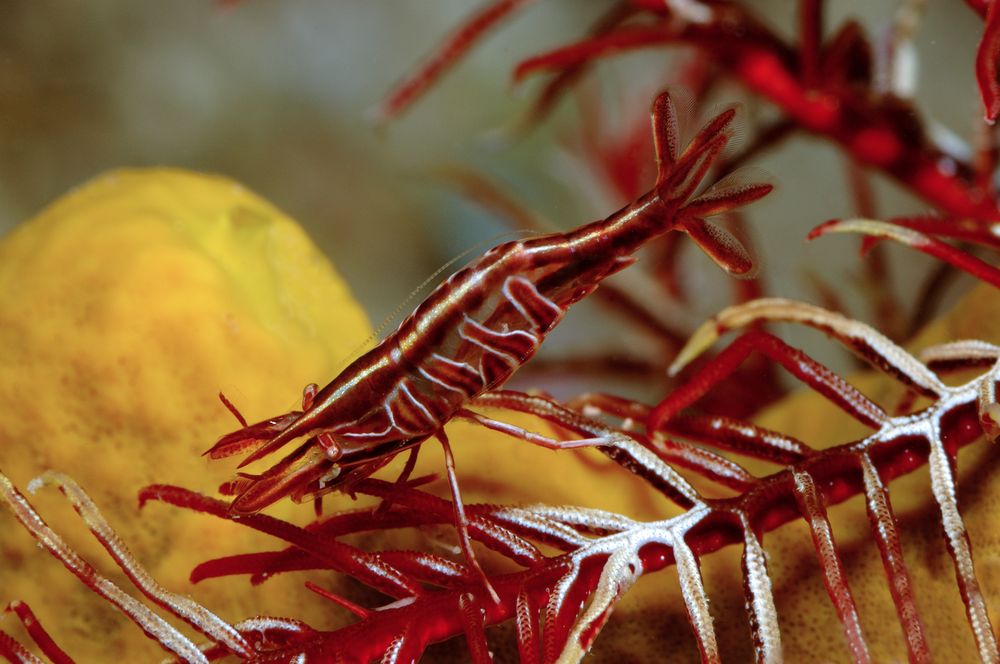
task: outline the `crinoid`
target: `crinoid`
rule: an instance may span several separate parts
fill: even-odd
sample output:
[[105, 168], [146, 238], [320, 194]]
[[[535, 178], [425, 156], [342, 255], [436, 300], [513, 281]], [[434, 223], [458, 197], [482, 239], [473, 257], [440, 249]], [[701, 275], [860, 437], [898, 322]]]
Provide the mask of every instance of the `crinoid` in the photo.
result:
[[[725, 332], [764, 321], [789, 321], [819, 329], [927, 401], [927, 406], [893, 416], [837, 375], [770, 334], [747, 331], [654, 408], [608, 395], [583, 396], [568, 407], [542, 396], [499, 390], [480, 397], [476, 405], [526, 412], [550, 422], [567, 438], [601, 439], [599, 450], [685, 510], [679, 516], [645, 523], [620, 514], [569, 506], [467, 505], [472, 539], [505, 557], [520, 569], [489, 576], [500, 602], [492, 603], [468, 566], [434, 554], [399, 550], [364, 552], [337, 540], [350, 533], [450, 522], [448, 502], [407, 485], [366, 478], [354, 490], [388, 501], [381, 507], [336, 514], [302, 529], [263, 515], [234, 515], [225, 503], [177, 487], [151, 486], [142, 492], [141, 500], [159, 500], [239, 522], [284, 540], [290, 547], [272, 552], [246, 553], [203, 564], [193, 578], [249, 573], [262, 578], [280, 572], [325, 569], [346, 573], [396, 600], [377, 609], [365, 609], [337, 599], [360, 616], [356, 623], [332, 632], [315, 631], [293, 621], [252, 620], [232, 627], [180, 596], [164, 591], [143, 572], [80, 489], [64, 476], [48, 475], [42, 482], [58, 484], [111, 555], [143, 593], [212, 640], [206, 651], [274, 661], [415, 661], [431, 642], [464, 634], [474, 661], [486, 662], [498, 646], [487, 643], [485, 628], [511, 619], [516, 623], [518, 651], [523, 662], [577, 661], [588, 651], [617, 603], [639, 577], [675, 564], [685, 605], [703, 661], [720, 661], [721, 655], [699, 560], [727, 544], [741, 544], [744, 593], [757, 660], [781, 661], [781, 631], [768, 571], [764, 535], [790, 520], [805, 519], [826, 586], [853, 661], [872, 661], [826, 509], [858, 493], [863, 495], [910, 661], [930, 661], [931, 653], [905, 559], [888, 486], [891, 480], [925, 465], [969, 625], [970, 637], [982, 661], [998, 662], [997, 644], [958, 504], [955, 462], [958, 449], [996, 431], [996, 389], [1000, 374], [1000, 347], [982, 342], [956, 342], [925, 349], [922, 362], [868, 326], [809, 304], [768, 298], [726, 309], [704, 325], [679, 357], [678, 365], [689, 361]], [[861, 440], [821, 450], [781, 433], [724, 417], [686, 416], [681, 412], [727, 376], [753, 350], [764, 352], [873, 432]], [[4, 500], [34, 536], [90, 587], [131, 616], [153, 638], [186, 661], [200, 661], [183, 638], [96, 573], [47, 528], [21, 494], [4, 481]], [[705, 498], [674, 466], [735, 491], [733, 498]], [[986, 367], [960, 385], [947, 386], [930, 367]], [[781, 470], [758, 477], [716, 450], [776, 463]], [[30, 661], [8, 636], [3, 642], [12, 661]], [[36, 637], [47, 654], [55, 648], [45, 637]]]

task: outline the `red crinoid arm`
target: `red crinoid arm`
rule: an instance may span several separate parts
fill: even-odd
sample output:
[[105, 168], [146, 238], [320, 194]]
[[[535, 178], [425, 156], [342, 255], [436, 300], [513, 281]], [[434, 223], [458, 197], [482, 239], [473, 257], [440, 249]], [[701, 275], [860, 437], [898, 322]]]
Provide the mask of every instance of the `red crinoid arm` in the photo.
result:
[[995, 2], [990, 2], [986, 11], [984, 33], [978, 48], [976, 58], [976, 75], [986, 112], [985, 119], [992, 124], [1000, 114], [1000, 10]]
[[941, 373], [979, 367], [986, 368], [993, 366], [1000, 357], [1000, 346], [979, 340], [959, 340], [933, 346], [923, 349], [919, 354], [919, 359], [936, 372]]
[[[971, 409], [977, 416], [982, 407], [982, 391], [997, 379], [991, 372], [960, 388], [949, 388], [922, 363], [869, 326], [807, 304], [774, 298], [755, 301], [723, 310], [693, 336], [693, 343], [680, 354], [688, 360], [726, 330], [766, 320], [799, 322], [820, 329], [843, 343], [880, 369], [911, 388], [935, 399], [936, 404], [921, 412], [921, 417], [895, 425], [903, 431], [895, 436], [910, 436], [926, 442], [930, 449], [928, 458], [932, 492], [940, 508], [948, 549], [954, 563], [960, 591], [981, 658], [985, 661], [1000, 661], [1000, 656], [983, 596], [975, 573], [968, 535], [958, 509], [954, 463], [954, 432], [948, 437], [943, 435], [945, 415], [951, 416], [947, 409]], [[887, 421], [871, 439], [872, 443], [887, 441], [893, 422]], [[967, 400], [961, 408], [954, 401], [958, 393]], [[982, 436], [983, 428], [975, 425], [970, 435]]]
[[566, 407], [580, 412], [585, 415], [592, 416], [600, 415], [613, 417], [623, 421], [621, 428], [632, 430], [635, 426], [635, 422], [644, 421], [648, 414], [649, 408], [646, 404], [637, 401], [612, 394], [599, 392], [587, 392], [572, 398], [565, 402]]
[[[473, 506], [469, 512], [469, 531], [472, 538], [516, 563], [528, 567], [539, 564], [543, 558], [542, 553], [533, 544], [500, 525], [490, 516], [489, 509]], [[404, 513], [404, 518], [412, 519], [425, 515], [430, 515], [439, 523], [444, 523], [453, 516], [452, 507], [447, 501], [431, 494], [408, 487], [372, 478], [368, 478], [355, 485], [354, 490], [359, 493], [393, 501], [405, 501], [405, 506], [398, 509]], [[318, 525], [316, 529], [321, 532], [326, 532], [328, 521]], [[349, 531], [356, 532], [361, 529]]]
[[473, 664], [491, 664], [493, 660], [490, 651], [485, 632], [485, 607], [470, 593], [463, 593], [459, 598], [459, 615], [461, 616], [463, 629], [469, 649], [470, 659]]
[[[486, 607], [486, 623], [491, 625], [515, 617], [520, 600], [523, 614], [533, 606], [547, 605], [545, 636], [547, 661], [559, 654], [578, 613], [570, 609], [593, 594], [609, 559], [606, 553], [618, 549], [618, 545], [601, 547], [601, 538], [608, 532], [626, 534], [636, 528], [645, 533], [662, 532], [616, 515], [605, 515], [598, 520], [568, 517], [573, 508], [493, 508], [505, 511], [522, 526], [522, 534], [543, 541], [550, 537], [553, 524], [575, 525], [581, 533], [597, 534], [596, 540], [574, 536], [565, 538], [574, 553], [593, 542], [597, 548], [569, 575], [576, 553], [551, 558], [544, 565], [519, 573], [491, 577], [502, 603]], [[792, 487], [787, 471], [766, 478], [741, 498], [700, 505], [688, 514], [697, 518], [708, 509], [713, 517], [701, 519], [685, 538], [693, 555], [700, 556], [741, 539], [744, 543], [745, 586], [760, 659], [775, 661], [780, 657], [780, 639], [760, 535], [798, 517], [797, 510], [788, 508]], [[366, 661], [386, 654], [393, 658], [400, 648], [409, 648], [409, 655], [416, 659], [426, 642], [464, 633], [458, 609], [459, 596], [468, 589], [430, 591], [411, 601], [399, 602], [376, 611], [355, 625], [302, 642], [293, 649], [277, 650], [269, 654], [278, 657], [302, 652], [328, 656], [337, 654]], [[884, 482], [923, 465], [927, 446], [913, 435], [912, 418], [896, 432], [885, 431], [881, 436], [822, 452], [801, 462], [798, 468], [812, 475], [825, 503], [834, 505], [863, 490], [862, 479], [851, 459], [861, 451], [870, 450]], [[944, 404], [944, 409], [925, 412], [921, 420], [942, 419], [942, 434], [949, 442], [950, 453], [977, 438], [974, 396]], [[637, 563], [643, 574], [652, 573], [677, 561], [680, 570], [683, 551], [679, 543], [649, 542], [640, 537]], [[594, 631], [576, 632], [587, 644], [593, 639], [602, 617], [592, 614], [587, 618]], [[603, 585], [602, 607], [609, 608], [614, 586]], [[712, 641], [700, 628], [701, 641], [710, 652]], [[691, 615], [711, 618], [694, 604]], [[533, 600], [526, 608], [522, 598], [526, 594]], [[727, 515], [738, 517], [742, 525], [734, 524]], [[402, 496], [395, 505], [407, 505]]]
[[800, 74], [803, 85], [807, 87], [814, 87], [820, 82], [821, 56], [823, 26], [824, 0], [799, 0], [799, 19], [800, 33], [799, 52]]
[[688, 344], [681, 350], [670, 369], [675, 374], [701, 354], [727, 331], [752, 326], [766, 322], [796, 322], [816, 329], [837, 340], [859, 357], [920, 394], [935, 399], [940, 398], [947, 388], [933, 372], [882, 334], [869, 326], [834, 312], [809, 304], [783, 298], [763, 298], [728, 307], [711, 318], [692, 334]]
[[[535, 99], [532, 107], [521, 123], [522, 126], [529, 126], [538, 122], [546, 117], [560, 98], [587, 70], [587, 63], [582, 62], [575, 66], [565, 68], [556, 74], [547, 82], [542, 90]], [[635, 14], [639, 10], [623, 1], [616, 4], [593, 25], [589, 32], [591, 39], [611, 32]]]
[[39, 658], [26, 648], [7, 632], [0, 630], [0, 657], [2, 657], [12, 664], [44, 664], [43, 660]]
[[[436, 555], [418, 551], [398, 550], [388, 550], [379, 553], [387, 563], [404, 573], [424, 583], [446, 588], [457, 587], [471, 588], [475, 589], [476, 583], [476, 573], [470, 570], [470, 566]], [[454, 518], [444, 522], [449, 525], [454, 525]]]
[[445, 39], [423, 64], [394, 86], [392, 90], [375, 111], [375, 121], [382, 122], [398, 116], [428, 89], [452, 66], [459, 60], [491, 29], [514, 12], [534, 0], [496, 0], [478, 9]]
[[0, 472], [0, 498], [11, 510], [16, 518], [44, 548], [57, 559], [86, 586], [114, 606], [131, 620], [164, 649], [187, 662], [203, 662], [205, 658], [193, 642], [149, 608], [122, 590], [109, 579], [98, 573], [96, 569], [69, 547], [62, 538], [51, 529], [34, 509], [22, 493], [15, 488], [7, 477]]
[[50, 472], [39, 478], [42, 482], [57, 486], [85, 522], [95, 537], [104, 547], [129, 579], [146, 597], [237, 655], [247, 657], [251, 651], [248, 643], [232, 626], [189, 598], [169, 591], [160, 585], [135, 559], [125, 544], [104, 518], [89, 497], [73, 480], [62, 474]]
[[[246, 574], [252, 575], [251, 582], [257, 584], [278, 573], [309, 570], [328, 570], [331, 566], [318, 557], [294, 548], [276, 551], [242, 554], [209, 560], [196, 566], [189, 577], [193, 584], [206, 579]], [[468, 588], [473, 582], [473, 574], [465, 566], [445, 558], [431, 554], [411, 551], [383, 551], [378, 553], [385, 563], [414, 581], [446, 588]], [[441, 523], [452, 523], [452, 518]]]
[[770, 580], [767, 570], [766, 554], [761, 543], [761, 536], [751, 525], [746, 517], [741, 514], [741, 522], [744, 547], [741, 559], [744, 594], [757, 663], [762, 664], [782, 661], [780, 633]]
[[[680, 415], [672, 417], [664, 432], [751, 457], [774, 462], [783, 466], [791, 465], [815, 453], [809, 446], [791, 436], [761, 427], [745, 421], [723, 416], [697, 416]], [[611, 416], [624, 420], [622, 428], [631, 430], [637, 422], [645, 423], [648, 419], [651, 408], [644, 404], [612, 395], [600, 393], [589, 393], [577, 397], [568, 402], [570, 407], [586, 414]]]
[[[385, 530], [453, 523], [454, 511], [451, 503], [438, 497], [403, 485], [367, 478], [353, 486], [354, 492], [379, 498], [392, 504], [391, 509], [377, 508], [336, 514], [307, 526], [308, 531], [330, 537], [375, 530]], [[192, 573], [192, 582], [207, 578], [239, 574], [252, 574], [251, 582], [257, 585], [276, 573], [306, 569], [329, 569], [330, 565], [295, 546], [281, 551], [252, 554], [240, 554], [207, 561], [197, 566]], [[544, 557], [537, 547], [505, 526], [484, 507], [467, 505], [470, 537], [524, 567], [537, 566]], [[421, 582], [451, 587], [460, 581], [467, 585], [470, 580], [467, 570], [450, 561], [427, 554], [414, 554], [406, 559], [382, 555], [394, 567]]]
[[856, 604], [851, 593], [822, 498], [811, 475], [807, 472], [797, 470], [792, 472], [794, 492], [799, 508], [809, 527], [817, 557], [823, 571], [824, 583], [836, 611], [846, 637], [853, 661], [861, 663], [871, 661], [861, 628]]
[[[657, 19], [647, 25], [629, 25], [524, 59], [514, 68], [513, 77], [516, 82], [530, 75], [543, 71], [559, 71], [608, 56], [645, 47], [674, 43], [688, 43], [711, 49], [715, 58], [728, 64], [746, 51], [760, 51], [778, 53], [783, 60], [792, 61], [795, 54], [775, 35], [770, 32], [758, 21], [736, 5], [728, 4], [714, 7], [711, 20], [703, 22], [679, 21], [669, 16]], [[652, 0], [656, 14], [663, 16], [663, 2]], [[740, 38], [733, 40], [730, 25], [740, 25]]]
[[[950, 238], [981, 245], [995, 249], [1000, 249], [1000, 221], [987, 219], [973, 219], [962, 217], [945, 217], [929, 215], [923, 216], [894, 217], [885, 221], [890, 224], [905, 227], [929, 235], [940, 238]], [[865, 214], [866, 218], [872, 216]]]
[[323, 560], [332, 569], [351, 576], [388, 595], [396, 597], [409, 597], [421, 594], [422, 589], [398, 570], [387, 564], [377, 556], [335, 540], [263, 514], [240, 515], [231, 512], [227, 503], [180, 488], [167, 485], [150, 485], [139, 492], [140, 507], [151, 499], [209, 514], [228, 520], [237, 520], [242, 524], [264, 533], [280, 538]]
[[371, 616], [371, 611], [349, 600], [323, 588], [310, 581], [306, 581], [304, 584], [306, 588], [320, 596], [346, 609], [360, 618], [364, 619]]
[[406, 626], [394, 638], [388, 649], [382, 654], [381, 664], [409, 664], [415, 662], [420, 658], [428, 643], [428, 639]]
[[992, 4], [992, 0], [965, 0], [965, 2], [971, 9], [979, 14], [981, 18], [985, 18], [989, 8]]
[[[331, 541], [336, 536], [365, 531], [453, 523], [455, 519], [452, 504], [438, 497], [403, 486], [379, 480], [365, 479], [353, 487], [356, 492], [393, 501], [393, 506], [388, 510], [373, 509], [333, 515], [321, 522], [312, 524], [306, 529], [313, 537]], [[300, 547], [282, 551], [253, 554], [241, 554], [208, 561], [196, 567], [192, 574], [192, 581], [199, 581], [207, 578], [237, 574], [253, 574], [256, 584], [276, 573], [305, 569], [340, 569], [325, 558]], [[471, 580], [469, 571], [450, 561], [433, 555], [411, 552], [381, 552], [377, 558], [411, 580], [449, 587], [457, 585], [467, 587]], [[470, 537], [524, 566], [533, 566], [541, 563], [542, 555], [534, 545], [502, 526], [479, 508], [466, 512]]]
[[673, 466], [693, 471], [720, 485], [728, 487], [740, 493], [747, 491], [756, 482], [756, 478], [742, 466], [735, 462], [704, 448], [670, 439], [655, 439], [647, 442], [647, 446], [664, 461]]
[[[304, 647], [306, 653], [334, 655], [340, 652], [364, 662], [387, 654], [391, 657], [399, 643], [403, 624], [408, 626], [407, 642], [419, 644], [410, 651], [411, 660], [391, 659], [387, 661], [415, 661], [427, 641], [463, 633], [463, 618], [457, 606], [466, 591], [454, 590], [429, 594], [409, 604], [387, 607], [373, 613], [371, 618], [332, 633], [320, 636]], [[486, 624], [495, 624], [514, 617], [520, 604], [522, 612], [535, 612], [540, 604], [546, 604], [542, 611], [546, 626], [541, 630], [545, 662], [553, 662], [562, 650], [568, 633], [574, 624], [582, 602], [589, 597], [598, 583], [607, 557], [598, 554], [583, 563], [575, 574], [567, 575], [568, 562], [566, 557], [554, 559], [542, 571], [496, 576], [497, 589], [502, 598], [502, 604], [484, 607]], [[655, 544], [641, 550], [643, 572], [653, 572], [673, 562], [668, 548]], [[591, 639], [598, 634], [596, 630], [586, 636]], [[300, 647], [286, 653], [302, 652]], [[284, 652], [274, 652], [273, 657], [281, 656]]]
[[20, 601], [12, 601], [5, 611], [15, 613], [32, 639], [47, 658], [54, 664], [73, 664], [74, 660], [63, 650], [59, 647], [37, 619], [27, 604]]
[[801, 351], [788, 345], [773, 335], [759, 330], [752, 330], [745, 333], [703, 367], [688, 381], [674, 390], [653, 409], [647, 424], [647, 430], [653, 432], [664, 428], [671, 418], [696, 401], [717, 384], [729, 376], [753, 351], [759, 351], [780, 364], [793, 375], [798, 378], [863, 424], [877, 430], [888, 418], [887, 413], [842, 378]]
[[[553, 590], [541, 612], [543, 624], [542, 643], [542, 664], [553, 664], [565, 648], [569, 633], [577, 619], [580, 609], [593, 589], [581, 582], [581, 570], [574, 565], [553, 585]], [[603, 567], [608, 557], [606, 553], [591, 565], [599, 569]], [[595, 637], [599, 629], [592, 632], [591, 638]]]
[[808, 237], [814, 239], [831, 232], [850, 232], [861, 233], [869, 236], [890, 238], [948, 263], [1000, 289], [1000, 270], [968, 253], [918, 231], [884, 222], [865, 219], [853, 219], [851, 220], [832, 220], [812, 230]]
[[659, 26], [652, 27], [642, 26], [628, 26], [525, 59], [514, 68], [513, 78], [516, 82], [540, 71], [559, 71], [582, 66], [592, 61], [604, 56], [654, 45], [660, 45], [676, 41], [675, 35]]
[[932, 423], [930, 434], [931, 449], [928, 460], [932, 491], [939, 506], [947, 548], [952, 558], [960, 593], [966, 609], [966, 616], [973, 633], [981, 659], [985, 662], [1000, 662], [1000, 651], [983, 594], [975, 571], [970, 540], [964, 522], [959, 514], [953, 452], [945, 448], [945, 440], [940, 431], [940, 422]]
[[678, 572], [678, 578], [689, 620], [704, 664], [721, 664], [713, 621], [709, 608], [709, 601], [703, 581], [698, 558], [692, 550], [682, 533], [673, 538], [672, 549]]
[[239, 554], [211, 559], [197, 565], [189, 575], [190, 583], [198, 583], [207, 579], [248, 574], [254, 575], [250, 582], [256, 584], [262, 582], [277, 573], [329, 568], [322, 560], [315, 558], [296, 549], [287, 550]]
[[784, 466], [793, 464], [815, 453], [807, 444], [789, 435], [764, 428], [742, 420], [721, 416], [691, 416], [682, 414], [674, 416], [662, 426], [666, 433], [708, 444], [716, 448], [730, 451], [743, 455], [772, 462]]
[[[941, 171], [937, 166], [943, 158], [955, 162], [920, 136], [921, 129], [908, 109], [905, 123], [901, 123], [902, 111], [900, 102], [871, 95], [851, 94], [852, 86], [843, 84], [843, 62], [827, 62], [844, 55], [840, 51], [824, 49], [822, 71], [832, 69], [837, 75], [823, 76], [823, 85], [812, 86], [800, 80], [797, 54], [742, 6], [730, 3], [714, 7], [712, 20], [708, 23], [683, 25], [663, 20], [648, 26], [629, 26], [525, 60], [514, 70], [517, 79], [540, 70], [560, 70], [622, 51], [673, 43], [694, 43], [718, 64], [754, 92], [774, 102], [788, 118], [803, 128], [835, 141], [862, 163], [882, 170], [897, 179], [921, 197], [950, 214], [983, 218], [994, 217], [997, 213], [996, 203], [974, 183]], [[740, 39], [732, 39], [731, 25], [741, 26]], [[848, 44], [863, 43], [855, 31]], [[967, 164], [959, 164], [959, 169], [965, 171]]]
[[896, 521], [889, 498], [888, 491], [869, 455], [865, 452], [861, 457], [862, 470], [864, 479], [867, 510], [874, 538], [879, 549], [891, 592], [903, 632], [906, 639], [909, 658], [914, 664], [930, 662], [930, 652], [923, 625], [912, 590], [912, 582], [904, 559]]
[[[714, 482], [741, 492], [747, 491], [757, 479], [737, 463], [710, 450], [685, 442], [659, 437], [653, 440], [643, 437], [635, 437], [669, 464], [693, 471]], [[630, 431], [637, 422], [646, 422], [650, 409], [647, 405], [611, 395], [595, 393], [577, 396], [569, 404], [573, 409], [592, 416], [599, 414], [624, 419], [621, 430]], [[723, 418], [701, 418], [705, 420], [692, 425], [689, 430], [670, 431], [683, 437], [714, 445], [722, 449], [728, 449], [725, 440], [742, 436], [749, 437], [758, 431], [756, 427], [732, 420], [732, 426], [728, 429], [714, 420]]]
[[531, 596], [526, 589], [522, 589], [517, 595], [516, 604], [516, 614], [515, 623], [517, 636], [518, 650], [520, 664], [539, 664], [540, 652], [540, 629], [538, 608], [534, 603]]

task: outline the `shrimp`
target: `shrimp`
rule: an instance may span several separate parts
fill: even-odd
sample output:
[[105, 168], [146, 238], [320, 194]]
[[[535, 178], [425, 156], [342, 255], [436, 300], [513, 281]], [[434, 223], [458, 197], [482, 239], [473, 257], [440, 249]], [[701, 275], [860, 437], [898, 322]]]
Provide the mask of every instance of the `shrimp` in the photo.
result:
[[206, 454], [215, 459], [250, 451], [241, 468], [301, 438], [305, 440], [261, 475], [244, 474], [223, 488], [233, 496], [232, 511], [251, 514], [287, 495], [298, 501], [339, 489], [370, 475], [398, 454], [436, 436], [444, 446], [453, 490], [457, 499], [451, 456], [442, 428], [480, 395], [499, 386], [535, 354], [547, 334], [557, 325], [569, 307], [595, 290], [602, 280], [635, 262], [634, 253], [647, 242], [671, 230], [685, 231], [723, 267], [741, 274], [752, 266], [740, 243], [704, 219], [754, 201], [771, 191], [769, 183], [725, 185], [726, 179], [696, 196], [702, 181], [733, 135], [734, 109], [728, 109], [709, 121], [681, 151], [676, 109], [668, 91], [656, 98], [651, 112], [658, 171], [655, 188], [605, 219], [564, 232], [498, 245], [439, 285], [392, 334], [353, 362], [322, 389], [310, 384], [304, 391], [302, 409], [249, 425], [227, 401], [243, 428], [222, 437]]

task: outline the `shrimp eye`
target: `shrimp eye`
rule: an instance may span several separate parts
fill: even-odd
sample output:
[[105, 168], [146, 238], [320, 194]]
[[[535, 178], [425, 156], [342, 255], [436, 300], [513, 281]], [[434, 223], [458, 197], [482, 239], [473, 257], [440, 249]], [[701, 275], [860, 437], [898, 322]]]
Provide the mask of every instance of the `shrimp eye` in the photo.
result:
[[302, 407], [304, 411], [311, 408], [318, 390], [318, 385], [315, 383], [309, 383], [303, 388]]
[[323, 450], [329, 461], [336, 461], [342, 456], [343, 452], [341, 447], [334, 437], [332, 433], [326, 432], [319, 434], [316, 438], [317, 442]]

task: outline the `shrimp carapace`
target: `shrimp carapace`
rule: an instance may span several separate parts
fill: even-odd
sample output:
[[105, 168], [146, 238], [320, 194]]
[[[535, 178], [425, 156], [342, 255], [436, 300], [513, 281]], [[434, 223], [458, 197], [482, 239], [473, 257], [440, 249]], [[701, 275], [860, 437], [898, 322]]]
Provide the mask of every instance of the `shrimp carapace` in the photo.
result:
[[502, 384], [533, 355], [570, 306], [595, 290], [603, 279], [633, 263], [636, 250], [671, 229], [686, 232], [723, 267], [737, 274], [751, 269], [741, 244], [704, 220], [757, 200], [771, 191], [771, 184], [756, 183], [714, 186], [697, 195], [705, 178], [733, 135], [734, 110], [727, 109], [709, 121], [683, 149], [680, 143], [676, 109], [669, 93], [664, 91], [653, 103], [652, 120], [658, 170], [655, 188], [612, 215], [570, 231], [497, 245], [439, 285], [392, 334], [352, 363], [321, 390], [307, 389], [302, 409], [250, 425], [223, 437], [206, 453], [214, 459], [250, 451], [242, 466], [271, 454], [295, 440], [306, 440], [261, 475], [245, 474], [228, 486], [234, 511], [254, 512], [286, 495], [298, 500], [321, 495], [372, 473], [399, 453], [441, 433], [443, 426], [476, 397]]

